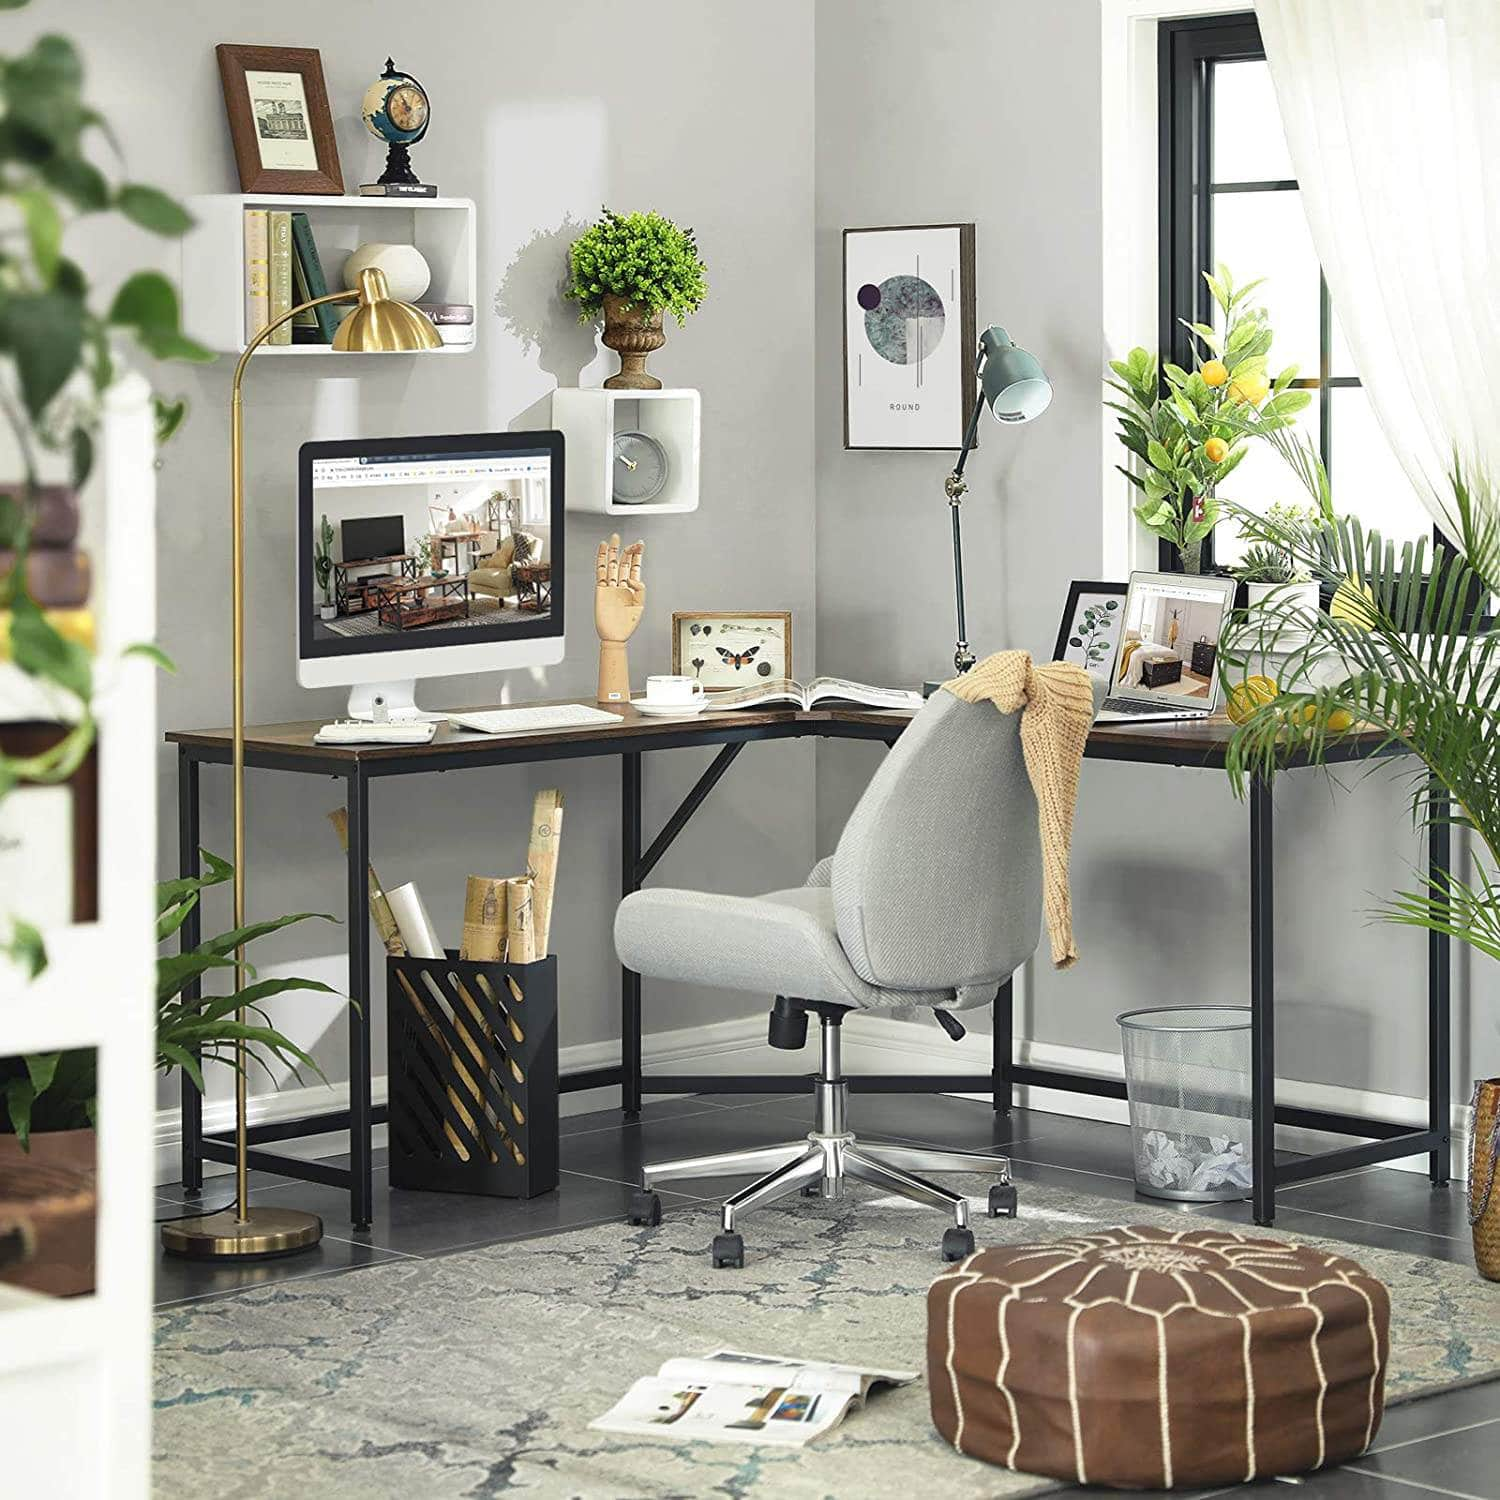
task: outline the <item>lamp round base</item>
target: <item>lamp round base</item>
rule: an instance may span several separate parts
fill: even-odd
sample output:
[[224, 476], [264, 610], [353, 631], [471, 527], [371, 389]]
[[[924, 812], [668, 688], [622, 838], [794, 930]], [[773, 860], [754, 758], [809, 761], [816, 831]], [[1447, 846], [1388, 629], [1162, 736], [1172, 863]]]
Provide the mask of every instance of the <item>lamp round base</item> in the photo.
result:
[[170, 1254], [201, 1260], [238, 1261], [257, 1260], [296, 1253], [316, 1246], [322, 1238], [323, 1228], [320, 1216], [302, 1211], [265, 1207], [251, 1207], [245, 1220], [239, 1220], [233, 1207], [211, 1214], [182, 1219], [162, 1226], [162, 1247]]

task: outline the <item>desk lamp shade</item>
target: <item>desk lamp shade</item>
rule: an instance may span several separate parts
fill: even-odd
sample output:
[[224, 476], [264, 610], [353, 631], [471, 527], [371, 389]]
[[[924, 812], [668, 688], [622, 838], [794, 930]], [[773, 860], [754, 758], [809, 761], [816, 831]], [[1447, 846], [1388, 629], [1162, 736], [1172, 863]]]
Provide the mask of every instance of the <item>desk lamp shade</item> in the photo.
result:
[[367, 267], [359, 273], [359, 301], [339, 325], [332, 340], [334, 349], [343, 352], [409, 352], [441, 348], [442, 341], [431, 321], [415, 307], [391, 298], [385, 273], [374, 267]]
[[1036, 358], [1013, 343], [1003, 326], [993, 325], [982, 334], [981, 347], [984, 356], [980, 376], [983, 398], [997, 420], [1008, 423], [1026, 422], [1042, 414], [1050, 403], [1052, 396], [1051, 383]]

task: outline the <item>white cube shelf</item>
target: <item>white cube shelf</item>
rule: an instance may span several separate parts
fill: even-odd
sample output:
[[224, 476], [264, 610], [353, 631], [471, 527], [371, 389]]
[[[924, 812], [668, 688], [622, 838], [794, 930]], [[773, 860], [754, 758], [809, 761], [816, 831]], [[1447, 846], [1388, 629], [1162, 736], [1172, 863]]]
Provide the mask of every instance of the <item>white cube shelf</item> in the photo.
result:
[[[686, 513], [699, 508], [700, 426], [700, 392], [691, 389], [623, 390], [558, 388], [552, 395], [552, 425], [564, 434], [566, 449], [566, 509], [614, 516]], [[615, 434], [624, 431], [639, 431], [656, 439], [666, 452], [668, 480], [657, 500], [644, 504], [618, 504], [613, 501], [613, 446]]]
[[[467, 304], [477, 308], [475, 204], [467, 198], [391, 199], [350, 195], [221, 194], [192, 197], [187, 205], [196, 222], [182, 241], [183, 326], [188, 335], [219, 353], [239, 354], [248, 342], [245, 313], [244, 214], [246, 209], [259, 208], [306, 212], [330, 291], [341, 288], [344, 261], [358, 245], [374, 241], [411, 244], [423, 254], [432, 272], [431, 285], [421, 300]], [[256, 355], [324, 356], [338, 352], [327, 344], [263, 344]], [[475, 347], [473, 343], [448, 345], [422, 354], [463, 354]]]

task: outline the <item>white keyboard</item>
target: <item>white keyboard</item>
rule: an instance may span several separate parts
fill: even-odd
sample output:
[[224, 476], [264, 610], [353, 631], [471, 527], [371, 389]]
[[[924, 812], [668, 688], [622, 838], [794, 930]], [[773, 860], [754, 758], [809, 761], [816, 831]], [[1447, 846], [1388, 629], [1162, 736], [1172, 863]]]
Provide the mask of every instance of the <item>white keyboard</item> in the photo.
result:
[[348, 720], [334, 722], [323, 726], [314, 737], [315, 744], [349, 745], [390, 743], [395, 744], [423, 744], [431, 741], [437, 728], [434, 721], [396, 720], [381, 722]]
[[620, 715], [580, 704], [554, 705], [530, 706], [447, 714], [447, 721], [452, 727], [492, 735], [575, 728], [620, 723]]

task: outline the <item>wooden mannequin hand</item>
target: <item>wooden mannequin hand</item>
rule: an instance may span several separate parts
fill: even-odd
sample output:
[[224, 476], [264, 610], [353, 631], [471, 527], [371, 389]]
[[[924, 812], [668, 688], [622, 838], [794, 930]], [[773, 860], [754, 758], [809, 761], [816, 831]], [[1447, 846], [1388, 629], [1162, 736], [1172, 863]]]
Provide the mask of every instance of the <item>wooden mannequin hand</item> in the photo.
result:
[[640, 577], [644, 547], [640, 540], [621, 550], [619, 534], [613, 534], [608, 543], [600, 543], [597, 554], [597, 575], [595, 599], [595, 625], [601, 642], [598, 694], [598, 702], [627, 702], [630, 696], [629, 675], [625, 644], [636, 628], [643, 613], [645, 589]]
[[595, 624], [601, 641], [623, 643], [634, 633], [643, 613], [645, 590], [641, 578], [644, 543], [637, 541], [621, 551], [619, 534], [613, 534], [608, 543], [600, 542], [597, 554], [597, 578], [595, 600]]

